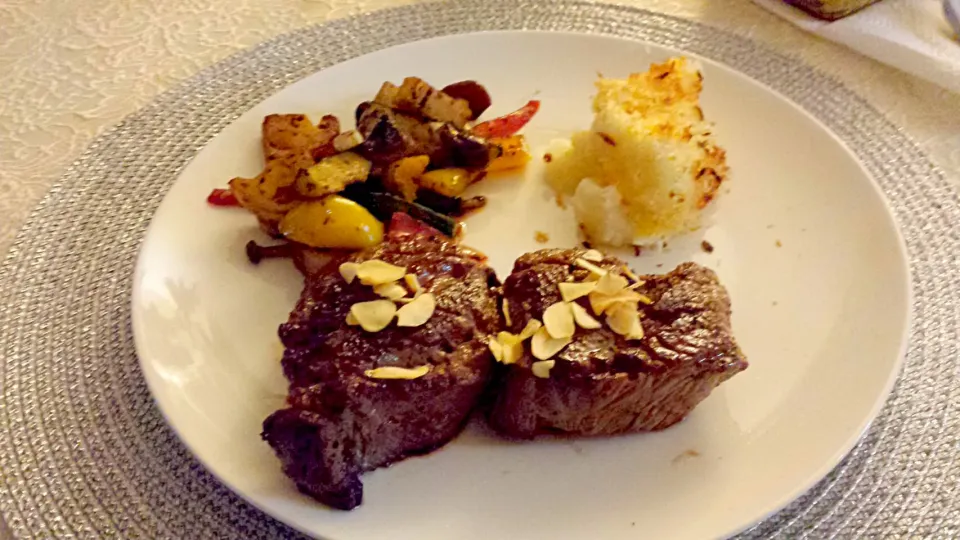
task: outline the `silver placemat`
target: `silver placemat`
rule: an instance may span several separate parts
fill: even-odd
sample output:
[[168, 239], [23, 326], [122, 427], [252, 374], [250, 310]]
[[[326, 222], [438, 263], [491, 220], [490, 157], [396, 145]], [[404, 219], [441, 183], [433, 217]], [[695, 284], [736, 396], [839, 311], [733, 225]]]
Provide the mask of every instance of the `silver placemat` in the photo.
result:
[[826, 479], [789, 507], [746, 533], [743, 537], [960, 537], [960, 362], [957, 349], [960, 320], [960, 198], [912, 141], [868, 104], [835, 81], [793, 59], [783, 57], [749, 41], [700, 24], [635, 9], [577, 2], [537, 2], [533, 0], [428, 4], [385, 11], [300, 30], [234, 56], [202, 72], [100, 137], [70, 168], [28, 221], [0, 271], [0, 392], [0, 509], [17, 537], [268, 538], [297, 537], [296, 533], [250, 506], [223, 487], [196, 462], [166, 424], [152, 402], [136, 362], [128, 313], [133, 265], [145, 228], [167, 189], [196, 151], [243, 111], [284, 86], [322, 68], [377, 49], [438, 35], [496, 29], [525, 29], [603, 33], [677, 47], [724, 62], [789, 96], [833, 129], [854, 150], [886, 192], [909, 247], [915, 292], [914, 329], [905, 370], [890, 400], [864, 439]]

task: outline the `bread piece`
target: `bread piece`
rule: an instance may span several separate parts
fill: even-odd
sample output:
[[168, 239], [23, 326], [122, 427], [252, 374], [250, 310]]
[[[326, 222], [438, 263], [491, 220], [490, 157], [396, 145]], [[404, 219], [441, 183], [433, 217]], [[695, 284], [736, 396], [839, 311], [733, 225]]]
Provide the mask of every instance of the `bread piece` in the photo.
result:
[[696, 64], [683, 57], [652, 65], [648, 72], [634, 74], [625, 79], [599, 79], [593, 106], [595, 117], [590, 130], [573, 134], [569, 149], [553, 153], [553, 159], [546, 168], [547, 180], [560, 197], [569, 198], [588, 240], [595, 244], [606, 245], [654, 244], [670, 236], [694, 229], [701, 225], [701, 212], [714, 198], [728, 173], [725, 153], [713, 140], [711, 129], [699, 105], [702, 77]]

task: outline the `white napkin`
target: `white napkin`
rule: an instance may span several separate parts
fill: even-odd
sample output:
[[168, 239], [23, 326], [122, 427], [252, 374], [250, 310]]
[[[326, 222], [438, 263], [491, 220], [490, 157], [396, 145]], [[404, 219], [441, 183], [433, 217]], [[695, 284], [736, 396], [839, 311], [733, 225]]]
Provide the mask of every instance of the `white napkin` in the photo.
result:
[[821, 21], [779, 0], [753, 0], [758, 4], [801, 28], [851, 48], [865, 55], [960, 93], [960, 42], [946, 19], [941, 0], [883, 0], [847, 17], [833, 22]]

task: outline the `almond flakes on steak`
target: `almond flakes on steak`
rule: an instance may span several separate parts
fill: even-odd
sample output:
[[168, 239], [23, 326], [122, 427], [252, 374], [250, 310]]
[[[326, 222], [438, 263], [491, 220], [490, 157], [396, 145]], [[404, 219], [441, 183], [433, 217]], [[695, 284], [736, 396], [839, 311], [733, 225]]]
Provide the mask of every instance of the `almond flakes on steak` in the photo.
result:
[[[423, 293], [433, 293], [437, 306], [427, 322], [417, 327], [398, 327], [396, 322], [377, 332], [368, 332], [345, 322], [353, 304], [383, 299], [357, 279], [348, 284], [338, 271], [339, 259], [309, 270], [301, 300], [279, 332], [285, 349], [282, 365], [290, 384], [287, 407], [265, 419], [262, 436], [280, 457], [284, 471], [302, 491], [335, 508], [351, 509], [362, 503], [361, 473], [443, 446], [460, 431], [490, 379], [493, 361], [486, 347], [487, 337], [497, 331], [501, 318], [497, 310], [496, 277], [482, 257], [448, 240], [421, 235], [404, 235], [350, 257], [355, 262], [374, 259], [404, 267], [416, 276]], [[375, 369], [391, 367], [403, 368], [413, 379], [383, 379], [371, 377]]]
[[[541, 364], [526, 347], [519, 360], [503, 368], [490, 418], [491, 424], [504, 435], [527, 438], [544, 431], [583, 435], [599, 435], [663, 429], [680, 421], [717, 386], [748, 366], [731, 333], [729, 298], [713, 271], [693, 263], [684, 263], [666, 275], [638, 276], [643, 283], [634, 289], [651, 301], [639, 304], [644, 337], [630, 340], [612, 331], [606, 323], [600, 329], [577, 328], [571, 342], [552, 358], [547, 376], [533, 365]], [[588, 251], [551, 249], [521, 255], [503, 286], [503, 297], [508, 309], [509, 331], [519, 333], [531, 319], [542, 320], [546, 309], [561, 300], [558, 283], [589, 280], [590, 271], [577, 263]], [[624, 263], [610, 256], [592, 264], [607, 270], [623, 272]], [[574, 300], [587, 310], [592, 309], [587, 297]]]

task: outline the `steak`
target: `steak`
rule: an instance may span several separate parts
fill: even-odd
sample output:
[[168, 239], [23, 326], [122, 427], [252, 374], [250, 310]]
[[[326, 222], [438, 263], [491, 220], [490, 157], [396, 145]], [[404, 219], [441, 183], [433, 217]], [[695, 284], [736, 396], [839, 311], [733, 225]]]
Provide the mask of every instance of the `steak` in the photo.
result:
[[[630, 341], [605, 326], [594, 330], [576, 329], [572, 342], [550, 359], [556, 361], [547, 378], [534, 377], [530, 366], [535, 360], [527, 347], [518, 362], [503, 366], [489, 420], [495, 429], [508, 436], [526, 438], [545, 431], [582, 435], [600, 435], [664, 429], [680, 421], [699, 403], [708, 396], [714, 388], [748, 366], [732, 335], [730, 298], [712, 270], [687, 262], [665, 275], [639, 276], [645, 283], [635, 289], [653, 301], [648, 305], [639, 303], [645, 337]], [[589, 272], [573, 264], [585, 251], [548, 249], [520, 256], [510, 276], [504, 281], [503, 296], [509, 311], [510, 331], [518, 334], [530, 319], [542, 320], [545, 308], [561, 300], [557, 285], [560, 281], [585, 280]], [[595, 264], [606, 269], [625, 267], [623, 262], [610, 256]], [[584, 296], [575, 300], [589, 311], [590, 305]]]
[[[290, 383], [287, 406], [264, 420], [262, 436], [280, 458], [284, 470], [301, 491], [330, 506], [347, 510], [362, 504], [361, 474], [411, 456], [426, 453], [445, 444], [461, 430], [492, 376], [493, 361], [486, 344], [487, 337], [499, 329], [501, 317], [497, 308], [497, 278], [480, 255], [441, 237], [409, 234], [394, 237], [364, 252], [322, 263], [322, 257], [312, 265], [299, 264], [306, 276], [304, 291], [294, 311], [279, 331], [285, 350], [281, 366]], [[380, 299], [371, 289], [355, 280], [349, 285], [338, 272], [338, 263], [346, 260], [359, 261], [377, 259], [400, 266], [417, 275], [422, 288], [436, 296], [436, 309], [428, 321], [419, 327], [398, 327], [394, 324], [374, 334], [345, 323], [352, 304]], [[410, 368], [431, 365], [430, 372], [416, 379], [373, 379], [364, 371], [387, 366]]]

